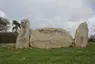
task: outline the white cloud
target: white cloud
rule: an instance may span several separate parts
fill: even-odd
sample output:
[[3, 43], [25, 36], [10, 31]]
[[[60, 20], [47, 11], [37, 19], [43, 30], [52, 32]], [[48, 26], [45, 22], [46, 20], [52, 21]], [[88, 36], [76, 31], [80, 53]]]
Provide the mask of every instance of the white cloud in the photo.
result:
[[[93, 3], [91, 2], [94, 0], [8, 0], [8, 1], [6, 0], [6, 4], [10, 6], [5, 6], [2, 4], [4, 7], [4, 8], [6, 11], [9, 17], [14, 18], [12, 17], [17, 18], [19, 18], [17, 19], [21, 18], [26, 15], [31, 21], [31, 27], [34, 28], [50, 27], [54, 27], [63, 28], [69, 31], [70, 31], [71, 34], [74, 35], [76, 29], [83, 20], [87, 20], [88, 19], [90, 20], [89, 22], [87, 21], [89, 25], [90, 30], [90, 34], [91, 33], [94, 31], [90, 29], [93, 29], [92, 25], [94, 21], [95, 20], [91, 20], [93, 18], [94, 14], [94, 10], [93, 10], [88, 6]], [[0, 1], [5, 1], [3, 0]], [[88, 2], [90, 1], [90, 3]]]
[[7, 17], [7, 16], [4, 12], [0, 10], [0, 17]]
[[89, 31], [90, 35], [93, 34], [95, 34], [95, 16], [92, 17], [88, 19]]

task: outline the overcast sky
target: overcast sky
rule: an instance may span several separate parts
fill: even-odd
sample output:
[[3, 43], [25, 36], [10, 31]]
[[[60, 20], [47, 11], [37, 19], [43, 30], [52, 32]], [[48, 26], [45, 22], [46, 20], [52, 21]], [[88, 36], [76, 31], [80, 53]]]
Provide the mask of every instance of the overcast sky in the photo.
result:
[[28, 18], [29, 19], [31, 24], [31, 28], [35, 29], [36, 28], [50, 27], [59, 28], [63, 28], [67, 30], [74, 36], [76, 28], [78, 27], [80, 23], [86, 21], [88, 23], [89, 27], [89, 34], [94, 34], [95, 32], [95, 27], [94, 29], [95, 25], [95, 0], [0, 0], [0, 16], [4, 17], [8, 17], [10, 20], [14, 20], [14, 19], [19, 21], [20, 20], [24, 17]]

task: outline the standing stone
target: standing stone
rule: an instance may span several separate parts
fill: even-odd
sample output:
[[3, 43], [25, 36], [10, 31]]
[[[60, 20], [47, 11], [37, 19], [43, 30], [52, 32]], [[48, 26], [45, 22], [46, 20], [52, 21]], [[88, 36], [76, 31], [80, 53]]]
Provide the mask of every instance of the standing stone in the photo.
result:
[[25, 48], [29, 47], [29, 20], [28, 19], [24, 19], [22, 20], [21, 21], [21, 28], [16, 41], [16, 48]]
[[86, 47], [86, 46], [88, 42], [88, 26], [86, 22], [82, 23], [81, 23], [76, 31], [75, 38], [75, 47]]
[[70, 36], [69, 32], [63, 29], [55, 28], [43, 28], [41, 29], [37, 29], [32, 31], [30, 42], [30, 46], [32, 47], [41, 48], [47, 49], [54, 48], [69, 47], [72, 43], [73, 39], [71, 35]]

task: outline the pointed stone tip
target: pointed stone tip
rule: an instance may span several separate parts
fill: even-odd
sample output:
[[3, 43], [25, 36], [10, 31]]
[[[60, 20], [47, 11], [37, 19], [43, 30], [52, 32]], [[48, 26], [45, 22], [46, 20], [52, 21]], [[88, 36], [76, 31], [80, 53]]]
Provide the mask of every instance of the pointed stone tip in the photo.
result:
[[82, 24], [87, 25], [88, 25], [86, 21], [82, 23], [79, 25], [84, 25]]
[[30, 21], [27, 19], [22, 19], [21, 21], [23, 22], [24, 21]]
[[84, 22], [84, 25], [88, 27], [88, 26], [87, 22]]
[[86, 20], [85, 22], [82, 23], [87, 24]]
[[88, 26], [87, 22], [83, 22], [82, 24], [81, 22], [78, 28], [83, 28], [84, 27], [88, 28]]
[[23, 21], [29, 21], [27, 16], [24, 16], [21, 20], [21, 21], [25, 20]]

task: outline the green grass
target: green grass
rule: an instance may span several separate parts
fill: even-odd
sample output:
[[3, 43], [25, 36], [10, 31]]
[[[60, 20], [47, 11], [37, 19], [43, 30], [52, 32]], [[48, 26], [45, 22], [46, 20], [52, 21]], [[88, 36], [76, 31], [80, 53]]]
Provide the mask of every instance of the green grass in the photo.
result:
[[36, 49], [32, 48], [34, 49], [30, 48], [26, 49], [22, 49], [16, 50], [15, 48], [7, 47], [0, 47], [0, 64], [95, 64], [95, 44], [90, 44], [88, 47], [84, 48], [66, 48], [52, 49], [48, 50], [42, 49]]

